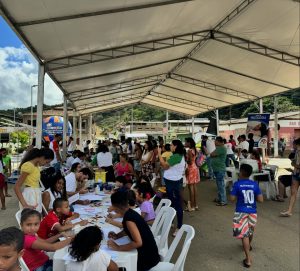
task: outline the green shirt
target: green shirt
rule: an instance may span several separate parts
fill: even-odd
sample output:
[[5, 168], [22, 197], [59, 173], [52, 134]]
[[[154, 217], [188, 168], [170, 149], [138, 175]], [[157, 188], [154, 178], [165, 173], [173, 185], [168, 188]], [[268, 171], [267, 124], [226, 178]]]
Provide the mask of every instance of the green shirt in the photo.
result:
[[4, 173], [8, 173], [11, 160], [11, 157], [7, 155], [4, 157], [2, 157], [2, 161], [3, 161], [5, 167], [4, 172]]
[[173, 156], [172, 154], [167, 162], [169, 165], [169, 166], [173, 166], [177, 164], [181, 163], [182, 159], [183, 156], [179, 154], [173, 154]]
[[213, 171], [217, 172], [221, 171], [225, 171], [226, 170], [226, 166], [225, 164], [226, 160], [227, 152], [226, 148], [223, 146], [216, 146], [216, 148], [214, 152], [212, 152], [218, 156], [211, 157], [211, 163]]

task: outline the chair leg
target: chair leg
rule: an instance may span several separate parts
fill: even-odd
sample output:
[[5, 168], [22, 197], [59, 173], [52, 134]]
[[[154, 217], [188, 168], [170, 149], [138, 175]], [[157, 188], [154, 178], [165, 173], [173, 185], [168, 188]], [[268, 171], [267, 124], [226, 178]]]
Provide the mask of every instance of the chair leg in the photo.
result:
[[265, 182], [266, 191], [266, 195], [268, 200], [270, 199], [270, 186], [269, 182]]

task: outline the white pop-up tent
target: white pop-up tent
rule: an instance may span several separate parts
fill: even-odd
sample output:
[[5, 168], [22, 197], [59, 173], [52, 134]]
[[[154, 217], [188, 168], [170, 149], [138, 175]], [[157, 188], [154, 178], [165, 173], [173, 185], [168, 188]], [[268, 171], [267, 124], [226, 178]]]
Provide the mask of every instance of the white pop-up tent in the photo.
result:
[[134, 104], [141, 103], [193, 116], [200, 113], [276, 94], [299, 87], [299, 0], [113, 0], [91, 0], [87, 1], [77, 0], [0, 0], [0, 9], [3, 16], [35, 56], [40, 64], [39, 89], [41, 102], [43, 97], [43, 77], [45, 71], [54, 80], [80, 115], [90, 114], [109, 110]]

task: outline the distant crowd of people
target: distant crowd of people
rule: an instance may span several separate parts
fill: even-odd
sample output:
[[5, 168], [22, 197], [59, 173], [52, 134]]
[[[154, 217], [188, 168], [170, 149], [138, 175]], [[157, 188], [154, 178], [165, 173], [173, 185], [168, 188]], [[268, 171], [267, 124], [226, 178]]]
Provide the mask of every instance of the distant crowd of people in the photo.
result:
[[[254, 147], [254, 142], [251, 136], [240, 135], [236, 141], [231, 135], [228, 140], [218, 136], [214, 139], [204, 135], [198, 145], [192, 138], [186, 138], [184, 143], [176, 139], [166, 144], [161, 137], [158, 141], [151, 139], [142, 143], [129, 138], [122, 142], [115, 140], [104, 140], [97, 143], [96, 152], [91, 146], [91, 141], [87, 139], [82, 150], [77, 150], [72, 137], [68, 142], [68, 158], [63, 162], [60, 145], [62, 138], [58, 133], [52, 142], [41, 149], [33, 148], [27, 151], [20, 165], [20, 175], [14, 189], [22, 210], [21, 227], [25, 235], [25, 250], [24, 259], [32, 270], [46, 270], [52, 264], [49, 260], [41, 251], [54, 251], [73, 242], [68, 238], [62, 242], [56, 242], [65, 230], [73, 228], [76, 224], [87, 225], [85, 220], [71, 224], [67, 222], [79, 216], [75, 213], [71, 213], [67, 199], [75, 195], [88, 193], [93, 187], [88, 187], [87, 180], [95, 179], [97, 171], [105, 173], [105, 181], [115, 183], [112, 189], [107, 186], [111, 194], [112, 207], [106, 221], [122, 229], [127, 222], [120, 223], [113, 220], [119, 215], [131, 221], [137, 223], [142, 239], [146, 242], [143, 253], [139, 254], [138, 265], [150, 267], [157, 263], [158, 258], [153, 258], [152, 262], [147, 262], [145, 252], [156, 251], [152, 240], [142, 238], [150, 233], [143, 225], [151, 225], [155, 218], [153, 202], [155, 195], [156, 187], [165, 187], [166, 197], [170, 199], [176, 212], [177, 222], [173, 235], [174, 237], [182, 226], [184, 210], [191, 212], [199, 210], [197, 185], [202, 177], [216, 181], [217, 195], [214, 201], [217, 207], [227, 206], [227, 194], [225, 184], [226, 167], [239, 165], [239, 179], [234, 184], [230, 193], [230, 199], [236, 201], [236, 208], [233, 220], [233, 235], [242, 240], [246, 257], [242, 264], [246, 267], [250, 267], [252, 263], [250, 252], [254, 229], [257, 220], [256, 209], [256, 201], [262, 202], [263, 198], [258, 183], [248, 179], [254, 171], [260, 172], [263, 168], [259, 150]], [[286, 195], [285, 187], [291, 185], [291, 196], [288, 210], [280, 214], [286, 217], [291, 216], [300, 182], [300, 139], [294, 140], [294, 150], [289, 157], [294, 168], [290, 179], [279, 177], [279, 193], [274, 200], [283, 201]], [[6, 149], [2, 149], [0, 155], [0, 196], [3, 210], [5, 207], [5, 196], [9, 196], [5, 177], [12, 173]], [[75, 256], [81, 253], [77, 243], [82, 237], [77, 236], [71, 246]], [[76, 204], [88, 205], [92, 202], [88, 200], [75, 200]], [[28, 229], [30, 223], [35, 223], [39, 226], [32, 231]], [[139, 205], [141, 215], [137, 217], [136, 213], [128, 210], [134, 210]], [[111, 270], [116, 270], [114, 261], [109, 261], [106, 266], [111, 266]], [[185, 200], [183, 190], [186, 185], [188, 190], [188, 200]], [[0, 248], [5, 243], [1, 238], [5, 230], [0, 233]], [[109, 244], [112, 248], [116, 248], [116, 244], [112, 240]], [[51, 164], [40, 173], [40, 167]], [[44, 241], [38, 241], [36, 234]], [[10, 229], [10, 235], [16, 230]], [[135, 236], [129, 237], [135, 242]], [[16, 236], [21, 235], [15, 231]]]

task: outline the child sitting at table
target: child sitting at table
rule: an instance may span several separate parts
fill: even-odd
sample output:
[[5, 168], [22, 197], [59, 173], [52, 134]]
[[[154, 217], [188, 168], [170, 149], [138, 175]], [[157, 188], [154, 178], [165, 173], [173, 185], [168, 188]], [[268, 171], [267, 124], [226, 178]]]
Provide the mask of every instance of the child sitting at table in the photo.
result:
[[119, 245], [112, 240], [108, 240], [107, 244], [109, 248], [118, 251], [129, 251], [133, 249], [137, 249], [138, 254], [137, 269], [139, 271], [149, 270], [150, 269], [158, 264], [160, 260], [160, 258], [155, 240], [150, 228], [143, 218], [135, 211], [128, 207], [128, 200], [126, 194], [121, 192], [116, 192], [111, 195], [111, 202], [115, 212], [120, 214], [123, 218], [122, 224], [124, 230], [118, 233], [110, 232], [108, 237], [114, 239], [118, 239], [127, 234], [131, 241], [130, 243], [123, 245]]
[[128, 188], [127, 185], [127, 181], [125, 177], [123, 176], [117, 176], [115, 180], [115, 188], [113, 192], [119, 191], [124, 192], [125, 192], [131, 188]]
[[64, 231], [71, 230], [74, 226], [78, 224], [81, 226], [87, 225], [85, 224], [89, 223], [85, 220], [72, 224], [71, 220], [79, 217], [79, 214], [70, 212], [69, 204], [68, 200], [61, 198], [57, 198], [53, 203], [53, 210], [48, 213], [44, 218], [41, 223], [37, 233], [40, 238], [45, 239]]
[[141, 211], [141, 215], [147, 223], [147, 224], [152, 225], [154, 221], [155, 217], [155, 211], [154, 213], [153, 203], [149, 201], [151, 198], [151, 193], [149, 192], [149, 188], [147, 184], [148, 183], [141, 183], [136, 189], [136, 199], [139, 205]]
[[19, 265], [19, 258], [22, 257], [23, 253], [24, 235], [22, 231], [15, 227], [11, 227], [0, 230], [0, 270], [9, 271], [20, 271], [21, 269]]
[[[110, 212], [107, 216], [107, 217], [105, 221], [110, 224], [120, 228], [124, 228], [123, 227], [122, 223], [114, 219], [123, 217], [121, 215], [116, 213], [112, 213]], [[136, 194], [134, 190], [129, 190], [125, 193], [127, 193], [127, 196], [129, 208], [134, 209], [136, 208]], [[111, 207], [110, 206], [109, 211], [113, 211], [113, 207]]]
[[262, 194], [258, 185], [255, 181], [248, 180], [252, 173], [252, 167], [247, 164], [242, 164], [240, 167], [239, 180], [235, 182], [231, 193], [230, 199], [233, 201], [237, 199], [236, 208], [234, 215], [233, 222], [233, 236], [237, 238], [242, 240], [243, 247], [246, 257], [243, 261], [244, 267], [248, 268], [252, 266], [252, 261], [250, 255], [250, 251], [252, 250], [251, 243], [254, 233], [254, 229], [257, 222], [257, 218], [256, 201], [263, 202], [263, 198]]
[[69, 271], [118, 271], [118, 267], [108, 254], [100, 249], [100, 245], [103, 238], [103, 235], [100, 229], [96, 226], [89, 226], [80, 231], [75, 237], [70, 246], [69, 251], [70, 255], [77, 261], [70, 261], [66, 266], [66, 270]]
[[58, 242], [59, 238], [64, 235], [61, 233], [51, 237], [46, 240], [40, 239], [37, 235], [38, 230], [40, 226], [41, 219], [41, 215], [38, 211], [31, 209], [24, 209], [21, 214], [21, 220], [20, 222], [22, 231], [24, 232], [24, 253], [23, 258], [30, 271], [52, 271], [52, 262], [49, 258], [44, 251], [55, 251], [64, 247], [70, 244], [72, 238], [67, 238], [66, 240]]

